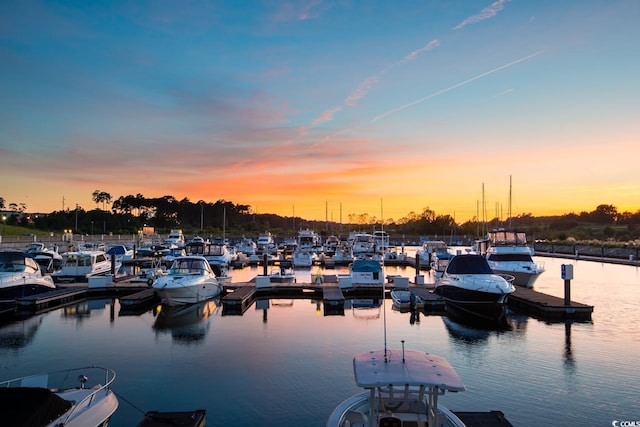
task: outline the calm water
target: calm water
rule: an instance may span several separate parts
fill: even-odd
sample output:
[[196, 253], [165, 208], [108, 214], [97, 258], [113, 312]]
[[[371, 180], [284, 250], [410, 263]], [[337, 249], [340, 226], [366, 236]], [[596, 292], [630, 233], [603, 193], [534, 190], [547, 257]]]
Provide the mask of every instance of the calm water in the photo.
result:
[[[447, 358], [465, 382], [467, 391], [442, 397], [449, 409], [467, 411], [501, 410], [515, 426], [546, 425], [610, 426], [613, 420], [640, 420], [640, 370], [636, 369], [640, 345], [640, 269], [635, 267], [540, 257], [547, 270], [535, 285], [538, 290], [563, 297], [564, 282], [560, 277], [561, 264], [575, 264], [571, 299], [595, 306], [592, 323], [548, 323], [518, 314], [509, 315], [510, 328], [505, 331], [468, 328], [439, 315], [420, 315], [418, 319], [392, 309], [389, 300], [382, 307], [345, 309], [344, 316], [324, 316], [321, 302], [306, 300], [274, 300], [255, 303], [241, 316], [222, 316], [222, 307], [211, 304], [174, 316], [153, 309], [138, 315], [122, 315], [117, 299], [85, 301], [0, 327], [0, 380], [38, 372], [95, 364], [114, 369], [118, 375], [113, 388], [120, 397], [120, 406], [110, 426], [135, 426], [142, 417], [141, 411], [207, 409], [207, 426], [288, 425], [323, 426], [334, 406], [357, 391], [352, 375], [352, 358], [355, 353], [383, 347], [385, 316], [388, 348], [396, 348], [403, 339], [408, 347], [435, 353]], [[262, 273], [261, 267], [233, 272], [238, 282]], [[386, 268], [387, 274], [415, 275], [413, 268]], [[301, 270], [299, 281], [310, 281], [310, 271]]]

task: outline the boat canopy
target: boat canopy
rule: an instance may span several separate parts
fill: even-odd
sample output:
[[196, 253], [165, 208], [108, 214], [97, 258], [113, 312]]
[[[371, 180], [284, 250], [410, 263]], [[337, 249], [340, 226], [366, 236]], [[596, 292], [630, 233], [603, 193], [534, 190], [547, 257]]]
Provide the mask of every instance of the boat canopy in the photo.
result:
[[368, 389], [393, 385], [415, 387], [419, 386], [432, 387], [450, 391], [462, 391], [466, 389], [461, 379], [447, 360], [442, 357], [432, 354], [415, 350], [386, 350], [386, 361], [385, 357], [385, 350], [376, 350], [358, 354], [354, 358], [354, 372], [357, 385]]
[[361, 272], [381, 272], [382, 268], [379, 262], [375, 260], [355, 259], [352, 265], [352, 271]]
[[489, 232], [489, 239], [492, 245], [496, 246], [515, 245], [527, 245], [526, 233], [522, 231], [513, 230], [497, 229]]
[[123, 255], [127, 252], [127, 248], [123, 245], [115, 245], [106, 251], [107, 254], [112, 255]]
[[491, 274], [493, 273], [485, 257], [475, 254], [470, 254], [466, 255], [458, 255], [453, 257], [449, 263], [446, 270], [447, 274]]
[[0, 419], [2, 425], [19, 426], [42, 426], [46, 425], [66, 412], [72, 407], [72, 403], [61, 398], [49, 390], [44, 388], [28, 387], [0, 387]]

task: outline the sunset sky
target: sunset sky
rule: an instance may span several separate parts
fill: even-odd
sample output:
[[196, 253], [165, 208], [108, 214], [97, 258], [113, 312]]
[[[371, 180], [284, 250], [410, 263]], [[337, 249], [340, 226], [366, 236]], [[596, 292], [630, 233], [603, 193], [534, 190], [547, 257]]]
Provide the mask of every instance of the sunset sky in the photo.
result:
[[640, 210], [640, 1], [522, 1], [358, 1], [354, 0], [250, 1], [69, 1], [3, 0], [0, 9], [0, 195], [7, 203], [25, 203], [29, 212], [96, 207], [91, 196], [96, 189], [117, 197], [137, 194], [212, 202], [222, 199], [251, 206], [254, 212], [346, 222], [349, 214], [364, 214], [396, 220], [427, 208], [462, 222], [476, 216], [483, 194], [489, 217], [508, 214], [510, 176], [512, 183], [512, 214], [553, 215], [594, 210], [598, 204], [614, 204], [619, 212]]

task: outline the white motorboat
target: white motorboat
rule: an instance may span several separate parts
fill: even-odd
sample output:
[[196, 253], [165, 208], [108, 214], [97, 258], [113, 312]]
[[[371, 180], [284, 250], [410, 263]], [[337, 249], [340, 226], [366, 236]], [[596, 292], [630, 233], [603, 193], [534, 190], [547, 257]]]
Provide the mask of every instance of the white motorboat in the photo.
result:
[[59, 252], [57, 246], [47, 247], [42, 242], [33, 242], [30, 243], [26, 252], [33, 257], [40, 266], [43, 273], [51, 273], [60, 269], [63, 264], [63, 257]]
[[277, 246], [275, 240], [273, 236], [270, 232], [267, 231], [261, 234], [260, 234], [256, 242], [257, 248], [256, 253], [260, 255], [266, 254], [271, 255], [277, 255]]
[[115, 258], [117, 262], [121, 264], [124, 261], [131, 261], [134, 257], [134, 252], [133, 248], [123, 245], [113, 245], [105, 252]]
[[11, 380], [0, 382], [0, 411], [3, 425], [11, 426], [76, 427], [102, 427], [107, 425], [111, 417], [118, 407], [118, 400], [111, 387], [116, 377], [115, 372], [109, 369], [97, 367], [84, 367], [17, 378]]
[[230, 266], [234, 259], [234, 256], [228, 248], [226, 244], [212, 244], [208, 246], [208, 250], [205, 254], [205, 257], [211, 265], [226, 266]]
[[512, 277], [504, 277], [493, 272], [484, 256], [477, 254], [460, 254], [452, 258], [442, 276], [436, 280], [434, 292], [440, 295], [444, 298], [447, 305], [471, 315], [486, 319], [498, 320], [505, 317], [507, 297], [516, 290], [511, 282]]
[[308, 252], [312, 252], [317, 253], [322, 252], [322, 245], [320, 236], [317, 233], [310, 229], [301, 229], [298, 233], [296, 251]]
[[154, 282], [153, 287], [158, 293], [164, 305], [172, 306], [196, 303], [210, 299], [219, 296], [222, 288], [211, 266], [205, 257], [193, 255], [176, 258], [173, 263], [167, 274], [159, 277]]
[[349, 264], [353, 262], [354, 258], [351, 247], [346, 241], [341, 241], [339, 245], [336, 248], [332, 258], [335, 264]]
[[372, 257], [377, 255], [374, 238], [372, 234], [364, 233], [355, 233], [351, 235], [351, 242], [352, 252], [354, 257], [363, 259]]
[[544, 267], [534, 262], [532, 258], [533, 250], [528, 246], [525, 233], [520, 231], [500, 229], [489, 232], [488, 246], [486, 249], [486, 256], [490, 266], [495, 273], [500, 274], [506, 274], [514, 277], [513, 283], [516, 285], [532, 288], [536, 280], [544, 271]]
[[431, 269], [435, 275], [436, 279], [442, 276], [448, 265], [451, 260], [455, 255], [450, 252], [446, 246], [436, 248], [431, 254]]
[[185, 240], [184, 235], [181, 229], [172, 229], [168, 235], [168, 237], [163, 241], [169, 246], [174, 245], [178, 247], [184, 247], [186, 243]]
[[417, 295], [411, 290], [403, 289], [395, 289], [390, 292], [391, 298], [395, 307], [401, 309], [421, 308], [424, 307], [424, 301]]
[[337, 249], [340, 244], [340, 241], [338, 237], [334, 235], [329, 235], [326, 239], [323, 245], [323, 253], [327, 256], [333, 256], [335, 253]]
[[272, 269], [269, 275], [270, 281], [272, 283], [296, 283], [296, 278], [295, 273], [292, 268], [288, 268], [281, 265], [280, 268], [276, 268]]
[[350, 263], [350, 273], [353, 286], [354, 285], [378, 285], [382, 286], [384, 282], [384, 276], [382, 268], [379, 262], [375, 260], [355, 259], [351, 265]]
[[334, 410], [327, 421], [327, 427], [422, 426], [441, 426], [464, 427], [465, 425], [454, 413], [438, 402], [438, 398], [448, 392], [458, 392], [466, 389], [461, 379], [446, 359], [437, 355], [415, 350], [407, 350], [403, 349], [369, 351], [356, 355], [353, 360], [353, 366], [356, 384], [365, 390], [341, 402]]
[[28, 296], [57, 289], [51, 277], [43, 274], [40, 265], [29, 255], [23, 252], [15, 250], [4, 250], [0, 252], [0, 302], [13, 302], [17, 298]]
[[251, 239], [243, 236], [241, 240], [237, 243], [236, 247], [236, 251], [245, 255], [249, 257], [256, 254], [257, 246], [255, 242]]
[[312, 267], [318, 258], [317, 254], [309, 250], [302, 250], [299, 248], [293, 252], [292, 257], [292, 263], [294, 267], [299, 268]]
[[422, 244], [416, 251], [416, 258], [419, 259], [419, 264], [418, 268], [427, 270], [432, 268], [433, 256], [432, 254], [436, 251], [444, 249], [445, 251], [447, 248], [446, 242], [439, 240], [422, 240]]
[[[51, 274], [55, 283], [68, 282], [88, 282], [89, 278], [96, 276], [108, 275], [111, 271], [112, 263], [110, 255], [103, 251], [99, 250], [89, 251], [82, 250], [80, 251], [67, 252], [63, 254], [64, 263], [61, 269]], [[114, 263], [116, 273], [121, 265], [117, 260]]]

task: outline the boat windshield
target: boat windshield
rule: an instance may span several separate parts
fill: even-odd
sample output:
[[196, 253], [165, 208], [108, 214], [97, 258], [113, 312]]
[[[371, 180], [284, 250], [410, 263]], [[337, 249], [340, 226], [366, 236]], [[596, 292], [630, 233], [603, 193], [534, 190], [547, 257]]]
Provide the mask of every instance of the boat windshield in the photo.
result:
[[24, 256], [24, 255], [18, 252], [7, 252], [5, 253], [0, 253], [0, 272], [26, 272], [32, 273], [38, 270], [38, 264], [33, 258]]
[[532, 259], [530, 255], [522, 253], [513, 253], [497, 254], [491, 253], [488, 257], [488, 261], [511, 261], [528, 262], [532, 262]]
[[90, 255], [74, 254], [69, 254], [65, 256], [65, 265], [72, 266], [91, 266], [92, 264]]
[[486, 259], [479, 255], [465, 255], [463, 256], [456, 256], [451, 259], [446, 271], [450, 274], [491, 274], [493, 273]]
[[179, 259], [175, 260], [169, 272], [170, 275], [187, 274], [205, 274], [205, 272], [210, 271], [207, 262], [199, 259]]

